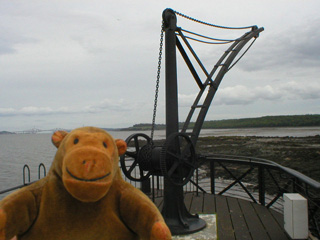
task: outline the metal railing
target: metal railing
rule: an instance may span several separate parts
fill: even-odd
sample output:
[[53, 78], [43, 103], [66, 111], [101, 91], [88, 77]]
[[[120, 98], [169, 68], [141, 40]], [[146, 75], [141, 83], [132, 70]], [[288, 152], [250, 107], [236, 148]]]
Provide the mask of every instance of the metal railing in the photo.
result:
[[[283, 213], [283, 193], [298, 193], [305, 197], [308, 201], [309, 230], [316, 237], [320, 238], [320, 183], [295, 170], [283, 166], [271, 161], [259, 158], [241, 156], [221, 155], [209, 155], [211, 156], [199, 157], [199, 165], [189, 183], [184, 186], [184, 192], [200, 192], [235, 197], [245, 199], [264, 206], [268, 208], [272, 208]], [[149, 179], [141, 183], [132, 181], [125, 179], [137, 188], [141, 188], [154, 202], [157, 197], [163, 197], [163, 177], [152, 175]], [[18, 186], [0, 191], [0, 195], [23, 187], [32, 183], [30, 180], [30, 169], [28, 165], [23, 166], [23, 185]], [[43, 176], [46, 176], [46, 167], [41, 163], [38, 168], [38, 177], [41, 178], [41, 169], [43, 169]]]
[[[264, 159], [240, 156], [212, 155], [205, 158], [209, 162], [211, 187], [210, 191], [212, 194], [225, 195], [236, 185], [246, 194], [241, 196], [268, 208], [272, 207], [279, 211], [283, 211], [283, 199], [282, 197], [284, 193], [298, 193], [305, 197], [308, 201], [309, 230], [315, 236], [320, 237], [320, 183], [295, 170], [283, 166], [271, 161]], [[221, 188], [221, 186], [217, 187], [216, 180], [220, 178], [218, 177], [231, 180], [228, 185]]]
[[[295, 170], [283, 166], [271, 161], [265, 159], [242, 156], [220, 155], [210, 155], [212, 156], [199, 157], [199, 165], [194, 175], [189, 183], [184, 186], [184, 192], [201, 192], [234, 197], [244, 199], [256, 203], [283, 213], [283, 193], [298, 193], [305, 197], [308, 201], [309, 230], [316, 237], [320, 238], [320, 183]], [[157, 197], [163, 197], [163, 177], [156, 176], [152, 176], [150, 182], [146, 181], [143, 183], [131, 182], [137, 187], [144, 189], [150, 188], [146, 193], [151, 197], [154, 202]]]
[[[305, 197], [308, 201], [309, 230], [316, 237], [320, 238], [320, 183], [297, 171], [265, 159], [242, 156], [220, 155], [210, 155], [212, 156], [199, 157], [199, 165], [194, 174], [190, 182], [184, 186], [184, 192], [201, 192], [234, 197], [244, 199], [256, 203], [283, 213], [283, 193], [298, 193]], [[154, 201], [159, 197], [163, 197], [163, 177], [152, 175], [150, 179], [141, 183], [128, 181], [136, 187], [141, 188]]]
[[[31, 182], [30, 168], [26, 163], [23, 167], [23, 184], [10, 188], [0, 191], [0, 195], [5, 194], [31, 184], [37, 181], [33, 181]], [[40, 163], [38, 167], [38, 180], [42, 179], [41, 178], [46, 176], [46, 168], [44, 164], [42, 163]], [[41, 175], [41, 170], [42, 168], [43, 173], [42, 177]]]

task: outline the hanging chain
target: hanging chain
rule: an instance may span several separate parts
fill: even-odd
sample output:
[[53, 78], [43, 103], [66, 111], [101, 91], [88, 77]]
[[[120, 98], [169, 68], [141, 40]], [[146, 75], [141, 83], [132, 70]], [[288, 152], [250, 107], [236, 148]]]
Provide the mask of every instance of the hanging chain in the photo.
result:
[[151, 136], [151, 140], [153, 140], [154, 132], [155, 128], [155, 124], [157, 108], [158, 97], [159, 87], [160, 78], [161, 66], [162, 57], [163, 45], [163, 37], [164, 33], [163, 26], [164, 28], [164, 23], [162, 22], [160, 38], [160, 45], [159, 50], [158, 65], [156, 83], [155, 96], [154, 103], [153, 116], [152, 121]]
[[[163, 47], [164, 26], [164, 21], [162, 21], [161, 31], [160, 38], [160, 45], [159, 50], [158, 65], [156, 81], [156, 87], [155, 92], [154, 105], [152, 122], [151, 131], [151, 140], [153, 140], [154, 134], [156, 117], [157, 109], [158, 98], [159, 88], [160, 76]], [[239, 27], [229, 27], [212, 24], [202, 21], [196, 19], [183, 14], [174, 10], [173, 11], [174, 13], [180, 16], [195, 22], [199, 23], [213, 27], [228, 29], [245, 29], [254, 27], [255, 26]]]
[[229, 27], [218, 25], [213, 24], [209, 23], [199, 20], [196, 19], [181, 13], [174, 10], [173, 9], [174, 13], [175, 13], [180, 16], [189, 20], [199, 23], [212, 27], [220, 28], [225, 29], [235, 29], [233, 30], [240, 29], [248, 29], [254, 27], [254, 26], [238, 27]]

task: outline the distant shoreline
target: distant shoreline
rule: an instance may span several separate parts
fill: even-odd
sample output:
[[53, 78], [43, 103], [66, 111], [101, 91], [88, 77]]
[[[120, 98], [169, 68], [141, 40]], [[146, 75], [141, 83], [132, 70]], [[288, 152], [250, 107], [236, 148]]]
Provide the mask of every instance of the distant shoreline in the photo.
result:
[[[230, 119], [222, 120], [209, 120], [204, 122], [201, 129], [222, 129], [245, 128], [259, 128], [282, 127], [311, 127], [320, 126], [320, 114], [309, 114], [307, 115], [298, 115], [276, 116], [266, 116], [255, 118]], [[141, 124], [136, 124], [131, 127], [118, 129], [116, 129], [120, 131], [143, 130], [151, 130], [152, 124], [139, 123]], [[166, 124], [156, 124], [154, 127], [155, 130], [162, 130], [166, 128]], [[188, 129], [192, 129], [195, 123], [191, 122], [188, 127]], [[184, 123], [182, 122], [178, 124], [180, 129], [183, 127]]]
[[11, 134], [15, 134], [17, 133], [6, 131], [0, 131], [0, 135], [7, 135]]
[[[212, 120], [204, 121], [203, 125], [201, 129], [224, 129], [259, 128], [291, 127], [315, 127], [320, 126], [320, 114], [307, 114], [305, 115], [294, 115], [272, 116], [266, 116], [254, 118], [229, 119], [221, 120]], [[144, 123], [140, 123], [134, 125], [130, 127], [122, 128], [110, 128], [100, 127], [107, 131], [150, 131], [152, 128], [152, 124]], [[29, 130], [13, 132], [7, 131], [0, 131], [0, 134], [4, 134], [27, 133], [34, 133], [43, 132], [44, 130], [37, 129], [33, 132]], [[166, 130], [166, 125], [164, 124], [154, 124], [154, 130]], [[195, 123], [191, 122], [188, 127], [188, 129], [192, 129]], [[179, 128], [182, 129], [184, 122], [179, 122]]]

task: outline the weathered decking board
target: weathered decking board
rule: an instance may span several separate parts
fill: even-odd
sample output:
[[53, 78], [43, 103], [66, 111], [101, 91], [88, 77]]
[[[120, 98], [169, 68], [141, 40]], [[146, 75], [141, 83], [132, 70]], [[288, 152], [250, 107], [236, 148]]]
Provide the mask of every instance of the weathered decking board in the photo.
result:
[[[241, 199], [216, 195], [199, 193], [198, 197], [195, 193], [187, 193], [185, 196], [185, 204], [188, 210], [192, 213], [201, 213], [206, 214], [215, 213], [217, 218], [217, 228], [219, 240], [290, 240], [283, 228], [283, 215], [271, 209], [267, 209], [266, 207], [247, 201]], [[155, 198], [155, 203], [161, 210], [163, 203], [163, 198]]]

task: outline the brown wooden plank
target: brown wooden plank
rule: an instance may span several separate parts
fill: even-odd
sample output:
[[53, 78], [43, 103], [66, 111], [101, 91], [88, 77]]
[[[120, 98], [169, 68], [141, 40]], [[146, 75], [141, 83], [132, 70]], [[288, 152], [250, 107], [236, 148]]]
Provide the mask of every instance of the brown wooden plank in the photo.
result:
[[271, 239], [287, 240], [289, 239], [287, 235], [285, 234], [284, 229], [280, 227], [278, 223], [274, 218], [270, 212], [266, 207], [257, 204], [253, 204], [253, 206], [255, 209], [264, 226], [268, 233]]
[[203, 200], [204, 202], [203, 197], [204, 197], [202, 193], [200, 193], [199, 192], [198, 197], [196, 193], [193, 194], [192, 202], [190, 210], [191, 213], [197, 213], [199, 214], [203, 212]]
[[283, 214], [280, 214], [282, 213], [276, 211], [272, 209], [268, 209], [270, 210], [270, 212], [275, 219], [278, 223], [281, 228], [285, 227], [284, 226], [284, 219]]
[[217, 229], [218, 239], [221, 240], [233, 240], [237, 239], [235, 237], [232, 223], [228, 205], [226, 198], [222, 196], [217, 195], [215, 201], [216, 199], [216, 211], [217, 225]]
[[250, 240], [252, 239], [250, 234], [242, 212], [237, 199], [236, 198], [228, 197], [227, 199], [230, 213], [236, 238], [237, 239], [246, 240]]
[[204, 200], [203, 213], [207, 214], [216, 213], [215, 198], [215, 196], [211, 194], [204, 194]]
[[270, 240], [270, 239], [266, 231], [257, 214], [255, 211], [254, 206], [253, 208], [252, 203], [245, 200], [238, 199], [238, 202], [244, 216], [247, 225], [251, 236], [253, 240]]

